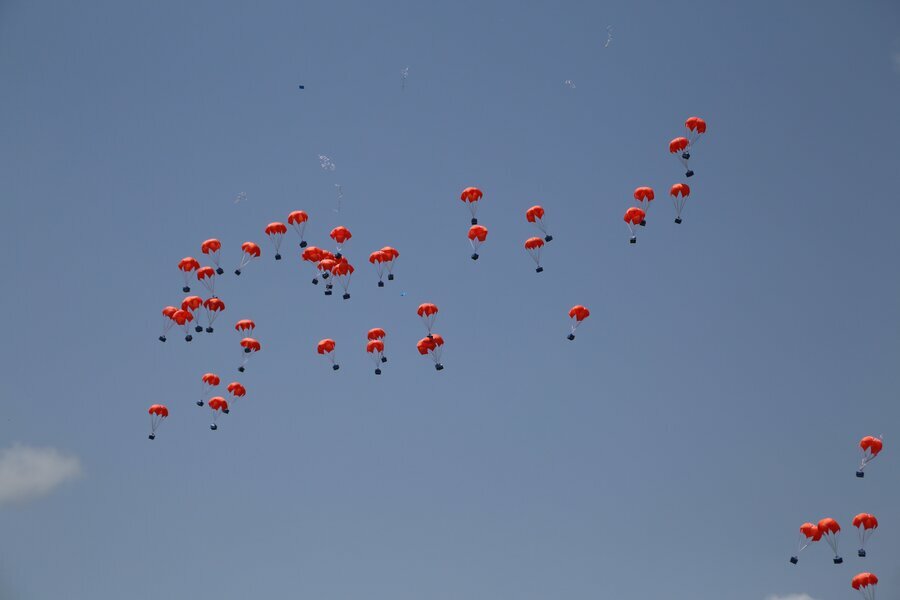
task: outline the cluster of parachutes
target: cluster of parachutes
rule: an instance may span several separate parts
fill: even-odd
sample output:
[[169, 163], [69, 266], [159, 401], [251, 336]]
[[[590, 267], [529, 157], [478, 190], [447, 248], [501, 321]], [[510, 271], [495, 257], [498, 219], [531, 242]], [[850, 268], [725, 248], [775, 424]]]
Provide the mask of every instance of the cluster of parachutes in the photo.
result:
[[[685, 167], [685, 177], [692, 177], [695, 173], [689, 166], [692, 149], [706, 131], [706, 122], [700, 117], [690, 117], [684, 122], [689, 134], [685, 137], [677, 137], [669, 143], [669, 150]], [[646, 226], [649, 209], [652, 202], [655, 198], [655, 193], [652, 187], [641, 186], [635, 189], [633, 193], [633, 199], [637, 202], [636, 206], [629, 207], [625, 212], [623, 218], [630, 232], [630, 243], [635, 244], [637, 240], [637, 227]], [[670, 187], [669, 194], [672, 198], [675, 211], [675, 224], [681, 224], [686, 198], [692, 193], [687, 183], [676, 183]]]
[[[790, 557], [791, 564], [797, 564], [801, 553], [816, 542], [825, 541], [829, 547], [833, 556], [832, 560], [834, 564], [842, 564], [844, 559], [840, 556], [838, 544], [841, 530], [840, 524], [834, 518], [824, 518], [815, 523], [805, 522], [800, 526], [796, 553]], [[859, 513], [851, 519], [852, 526], [857, 529], [858, 539], [857, 556], [864, 559], [867, 555], [867, 543], [879, 525], [877, 518], [871, 513]], [[866, 436], [859, 441], [859, 447], [862, 453], [861, 465], [856, 475], [863, 478], [863, 470], [881, 451], [884, 445], [880, 437]], [[866, 600], [874, 600], [875, 588], [878, 581], [877, 577], [870, 573], [860, 573], [853, 578], [851, 585], [862, 594]]]

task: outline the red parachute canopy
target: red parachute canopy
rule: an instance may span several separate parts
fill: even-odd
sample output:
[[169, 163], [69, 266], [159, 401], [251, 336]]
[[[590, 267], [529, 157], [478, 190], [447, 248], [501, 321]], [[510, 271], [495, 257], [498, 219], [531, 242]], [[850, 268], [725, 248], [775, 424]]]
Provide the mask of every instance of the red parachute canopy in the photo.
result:
[[669, 146], [669, 151], [674, 154], [682, 152], [688, 147], [689, 143], [687, 138], [682, 137], [678, 137], [670, 141]]
[[352, 235], [350, 231], [346, 227], [342, 226], [338, 226], [333, 229], [330, 233], [330, 237], [338, 244], [342, 244], [347, 240], [351, 239]]
[[388, 256], [385, 260], [389, 261], [399, 257], [400, 253], [394, 248], [389, 246], [385, 246], [380, 250]]
[[225, 309], [225, 304], [221, 299], [213, 297], [208, 299], [203, 302], [203, 306], [208, 310], [213, 312], [220, 311]]
[[179, 269], [185, 272], [193, 271], [199, 268], [200, 266], [199, 262], [195, 258], [191, 257], [185, 257], [179, 261], [178, 266]]
[[371, 264], [380, 263], [391, 259], [389, 257], [384, 251], [379, 250], [371, 253], [369, 257], [369, 261]]
[[228, 403], [223, 397], [217, 396], [209, 400], [208, 404], [211, 409], [215, 411], [224, 411], [228, 410]]
[[382, 339], [386, 337], [386, 332], [381, 328], [373, 328], [368, 331], [367, 335], [367, 339], [372, 340], [378, 340]]
[[[851, 582], [852, 589], [861, 590], [861, 588], [866, 588], [870, 586], [874, 586], [878, 584], [878, 579], [876, 575], [868, 572], [863, 572], [854, 576]], [[874, 594], [869, 597], [874, 598]]]
[[380, 352], [384, 352], [384, 343], [380, 340], [374, 339], [376, 340], [371, 340], [367, 342], [366, 351], [369, 353]]
[[220, 383], [220, 378], [216, 374], [212, 373], [205, 373], [202, 377], [202, 382], [210, 386], [218, 386]]
[[859, 447], [864, 451], [868, 451], [873, 457], [879, 454], [883, 447], [883, 443], [881, 439], [871, 436], [864, 436], [859, 443]]
[[304, 261], [312, 262], [316, 262], [320, 261], [323, 257], [323, 250], [317, 247], [313, 246], [309, 246], [303, 250], [301, 256]]
[[235, 325], [235, 330], [242, 332], [247, 332], [252, 333], [255, 328], [255, 323], [250, 319], [243, 319], [238, 321]]
[[332, 267], [331, 271], [333, 275], [338, 276], [344, 276], [352, 274], [354, 270], [353, 266], [345, 259], [340, 259], [342, 260], [336, 262], [336, 264]]
[[211, 278], [215, 276], [215, 271], [212, 267], [204, 266], [197, 270], [196, 275], [198, 280], [202, 280], [207, 278]]
[[539, 237], [533, 237], [526, 240], [525, 244], [525, 248], [529, 250], [533, 250], [544, 246], [544, 240]]
[[296, 225], [302, 223], [308, 222], [308, 214], [302, 210], [298, 210], [290, 213], [288, 217], [288, 223], [292, 225]]
[[867, 513], [860, 513], [855, 516], [852, 522], [853, 526], [859, 528], [861, 527], [865, 530], [874, 529], [878, 527], [878, 521], [874, 515]]
[[257, 352], [261, 349], [261, 345], [256, 339], [249, 337], [245, 337], [240, 341], [240, 345], [245, 349], [245, 352]]
[[194, 311], [203, 304], [203, 299], [198, 296], [189, 296], [185, 297], [181, 305], [183, 310], [187, 310]]
[[272, 222], [266, 226], [264, 231], [266, 235], [280, 234], [284, 235], [287, 231], [287, 228], [285, 224], [280, 222]]
[[637, 187], [634, 191], [634, 199], [640, 202], [647, 201], [652, 201], [655, 197], [654, 190], [650, 187]]
[[627, 209], [624, 215], [623, 220], [630, 225], [638, 225], [645, 219], [646, 215], [645, 211], [637, 207], [631, 207]]
[[818, 522], [817, 526], [821, 533], [824, 535], [829, 533], [834, 534], [838, 533], [841, 529], [840, 526], [836, 520], [832, 518], [824, 518]]
[[706, 132], [707, 126], [704, 119], [694, 116], [689, 118], [685, 121], [685, 125], [688, 129], [697, 133], [702, 134]]
[[488, 230], [484, 226], [478, 225], [472, 225], [468, 233], [468, 238], [473, 241], [477, 240], [480, 242], [484, 242], [488, 234]]
[[171, 316], [172, 320], [176, 322], [180, 326], [182, 326], [189, 322], [193, 321], [193, 315], [187, 310], [182, 309], [177, 311]]
[[535, 205], [526, 210], [526, 217], [528, 221], [533, 223], [537, 220], [542, 219], [545, 213], [544, 209], [540, 205]]
[[148, 414], [157, 416], [161, 418], [165, 418], [169, 416], [168, 408], [164, 405], [158, 404], [154, 404], [149, 407]]
[[670, 189], [670, 195], [674, 197], [688, 197], [690, 194], [690, 187], [686, 184], [682, 183], [678, 183], [673, 185]]
[[246, 390], [244, 386], [238, 382], [232, 382], [227, 385], [227, 390], [232, 396], [237, 397], [242, 397], [246, 395]]
[[162, 311], [162, 315], [167, 318], [172, 319], [173, 315], [179, 310], [176, 307], [172, 306], [166, 306]]
[[816, 525], [808, 522], [801, 525], [800, 532], [809, 540], [813, 542], [819, 541], [821, 538], [821, 533]]
[[444, 341], [441, 335], [437, 334], [434, 334], [430, 337], [421, 338], [417, 344], [417, 348], [421, 355], [426, 355], [444, 345]]
[[334, 340], [327, 338], [318, 342], [317, 347], [317, 352], [322, 355], [333, 352], [336, 344]]
[[258, 245], [252, 242], [244, 242], [241, 246], [243, 252], [250, 256], [257, 258], [261, 256], [261, 251]]
[[479, 188], [475, 187], [467, 187], [461, 192], [460, 199], [464, 202], [470, 203], [477, 202], [482, 198], [483, 194]]
[[568, 313], [570, 317], [574, 319], [578, 322], [582, 321], [590, 316], [590, 311], [585, 306], [581, 305], [575, 305], [570, 309]]
[[336, 259], [332, 258], [324, 258], [319, 261], [317, 266], [318, 270], [323, 271], [331, 271], [336, 264], [337, 263]]
[[218, 239], [210, 238], [201, 243], [201, 252], [204, 254], [208, 254], [218, 252], [221, 248], [221, 243]]
[[429, 303], [424, 303], [419, 306], [417, 310], [417, 314], [421, 317], [430, 316], [439, 312], [438, 308], [435, 304]]

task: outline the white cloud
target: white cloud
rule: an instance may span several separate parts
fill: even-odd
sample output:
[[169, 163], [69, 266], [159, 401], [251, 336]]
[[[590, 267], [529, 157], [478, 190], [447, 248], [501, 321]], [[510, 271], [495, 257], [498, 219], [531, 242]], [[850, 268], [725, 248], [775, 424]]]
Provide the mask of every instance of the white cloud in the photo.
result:
[[765, 600], [816, 600], [808, 594], [802, 593], [791, 593], [793, 594], [777, 595], [769, 595]]
[[36, 448], [17, 444], [9, 448], [0, 450], [0, 504], [20, 502], [46, 495], [63, 483], [79, 476], [83, 470], [78, 457], [65, 455], [53, 448]]

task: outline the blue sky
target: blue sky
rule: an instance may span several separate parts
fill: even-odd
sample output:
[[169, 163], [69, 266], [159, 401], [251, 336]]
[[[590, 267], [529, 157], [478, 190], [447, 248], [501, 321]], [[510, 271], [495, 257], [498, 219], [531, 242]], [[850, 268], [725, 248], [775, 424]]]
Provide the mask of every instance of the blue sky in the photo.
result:
[[[671, 598], [755, 600], [794, 593], [824, 600], [851, 597], [850, 578], [861, 569], [878, 573], [884, 598], [900, 595], [896, 460], [898, 365], [897, 190], [900, 185], [900, 8], [893, 2], [561, 2], [456, 2], [152, 3], [93, 2], [88, 6], [8, 0], [0, 5], [0, 146], [5, 334], [0, 449], [28, 448], [69, 462], [51, 478], [59, 487], [0, 505], [0, 597], [9, 600], [280, 597], [420, 599]], [[223, 239], [225, 267], [233, 267], [241, 241], [258, 241], [265, 255], [239, 279], [224, 276], [218, 292], [228, 306], [214, 335], [157, 343], [160, 307], [182, 299], [176, 263], [211, 235]], [[354, 232], [345, 252], [357, 266], [348, 303], [321, 295], [289, 236], [277, 264], [261, 229], [296, 208], [310, 212], [310, 243], [328, 246], [327, 231], [341, 223]], [[240, 355], [231, 322], [254, 317], [263, 347], [242, 378], [249, 397], [210, 432], [208, 410], [193, 406], [203, 371], [233, 380]], [[697, 149], [684, 223], [676, 227], [666, 189], [683, 178], [666, 147], [692, 113], [707, 118], [710, 133]], [[824, 546], [807, 551], [796, 568], [788, 564], [799, 523], [829, 516], [845, 525], [843, 567], [832, 566]], [[438, 374], [414, 349], [423, 332], [414, 310], [424, 300], [439, 304], [446, 370]], [[477, 264], [468, 259], [468, 213], [456, 197], [469, 184], [485, 190], [479, 220], [491, 230]], [[542, 203], [553, 235], [539, 276], [521, 245], [532, 233], [523, 211]], [[658, 196], [637, 246], [620, 219], [638, 185], [655, 186]], [[379, 290], [366, 255], [388, 243], [400, 250], [396, 281]], [[855, 559], [852, 514], [874, 512], [882, 523], [865, 562]], [[863, 481], [855, 478], [857, 439], [884, 433], [886, 449]], [[377, 380], [364, 353], [366, 330], [384, 326], [389, 362]], [[146, 440], [147, 406], [160, 401], [172, 411], [154, 443]], [[568, 308], [579, 302], [593, 311], [573, 344], [566, 341]], [[321, 337], [335, 338], [342, 369], [335, 374], [313, 349]], [[333, 173], [319, 168], [320, 153], [335, 161]], [[335, 184], [343, 186], [342, 210], [336, 214]]]

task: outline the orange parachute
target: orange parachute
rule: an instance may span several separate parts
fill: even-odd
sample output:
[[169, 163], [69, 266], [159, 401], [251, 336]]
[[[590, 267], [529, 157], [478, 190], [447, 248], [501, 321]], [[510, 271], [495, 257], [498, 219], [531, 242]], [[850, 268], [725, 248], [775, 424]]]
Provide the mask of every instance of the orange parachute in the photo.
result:
[[343, 244], [353, 237], [351, 233], [345, 226], [337, 226], [330, 232], [330, 236], [336, 243], [337, 251], [334, 256], [336, 259], [340, 259]]
[[471, 256], [472, 260], [476, 260], [479, 258], [478, 249], [485, 240], [488, 234], [488, 229], [480, 225], [473, 225], [468, 232], [468, 237], [474, 253]]
[[239, 276], [241, 274], [241, 270], [253, 260], [258, 259], [261, 255], [261, 250], [257, 244], [248, 241], [243, 243], [241, 247], [242, 249], [242, 256], [238, 267], [235, 271], [235, 274]]
[[367, 341], [366, 350], [375, 364], [375, 374], [379, 376], [382, 372], [379, 366], [384, 362], [385, 362], [383, 354], [385, 346], [383, 342], [379, 339], [376, 339]]
[[332, 365], [333, 370], [339, 370], [340, 366], [336, 361], [335, 348], [336, 344], [334, 340], [326, 338], [319, 341], [317, 345], [317, 353], [326, 357]]
[[686, 198], [690, 195], [690, 187], [684, 183], [676, 183], [670, 189], [670, 196], [672, 197], [676, 213], [675, 224], [681, 224], [682, 222], [681, 215], [684, 207]]
[[280, 249], [284, 236], [287, 232], [287, 228], [285, 224], [280, 222], [272, 222], [267, 225], [264, 232], [272, 243], [275, 250], [275, 260], [281, 260]]
[[536, 272], [540, 273], [544, 270], [541, 264], [541, 259], [542, 249], [545, 243], [544, 240], [539, 237], [532, 237], [525, 241], [524, 247], [536, 264]]
[[238, 398], [243, 398], [246, 394], [246, 389], [241, 383], [237, 382], [232, 382], [227, 385], [227, 388], [226, 388], [232, 399], [231, 405], [234, 405]]
[[239, 372], [243, 372], [251, 354], [260, 351], [261, 347], [260, 342], [251, 337], [245, 337], [240, 341], [240, 345], [243, 349], [242, 356], [242, 362], [238, 369]]
[[851, 587], [856, 590], [859, 591], [864, 600], [875, 600], [875, 589], [878, 583], [878, 578], [875, 574], [867, 572], [862, 572], [853, 577], [851, 581]]
[[220, 253], [222, 245], [219, 239], [211, 238], [204, 241], [201, 245], [201, 252], [206, 255], [210, 256], [213, 263], [216, 267], [216, 274], [220, 275], [224, 273], [224, 271], [220, 266]]
[[216, 297], [212, 297], [203, 302], [207, 318], [207, 322], [206, 333], [214, 333], [213, 324], [220, 312], [225, 310], [225, 305], [223, 301]]
[[380, 250], [372, 252], [369, 256], [369, 262], [375, 266], [378, 277], [377, 287], [384, 287], [383, 276], [385, 269], [385, 264], [388, 259], [388, 255], [383, 251]]
[[873, 460], [874, 460], [881, 451], [883, 447], [883, 442], [880, 437], [866, 436], [859, 441], [859, 446], [862, 451], [862, 458], [860, 466], [855, 475], [860, 478], [864, 477], [864, 468]]
[[235, 325], [235, 330], [240, 332], [251, 337], [255, 328], [255, 322], [250, 319], [242, 319], [237, 321]]
[[478, 208], [478, 204], [483, 195], [482, 191], [476, 187], [467, 187], [462, 192], [459, 199], [464, 202], [469, 208], [471, 215], [471, 224], [476, 226], [478, 222], [476, 216]]
[[[645, 213], [644, 217], [640, 222], [641, 227], [646, 225], [646, 214], [649, 210], [650, 204], [655, 198], [654, 190], [650, 187], [644, 187], [639, 187], [634, 190], [633, 196], [640, 204]], [[646, 208], [644, 208], [644, 204], [646, 201]]]
[[368, 331], [367, 336], [367, 340], [378, 340], [382, 339], [386, 337], [386, 333], [384, 329], [380, 328], [373, 328]]
[[170, 415], [168, 409], [165, 405], [159, 404], [154, 404], [149, 407], [148, 412], [151, 418], [151, 428], [149, 436], [148, 436], [150, 440], [154, 440], [156, 436], [156, 432], [161, 422]]
[[441, 362], [442, 348], [445, 342], [440, 334], [432, 334], [420, 340], [417, 344], [417, 348], [420, 354], [424, 356], [430, 356], [434, 363], [436, 370], [440, 371], [444, 368]]
[[844, 560], [839, 556], [838, 549], [838, 541], [841, 528], [837, 521], [832, 518], [824, 518], [817, 523], [818, 530], [822, 537], [831, 548], [834, 553], [833, 564], [841, 564]]
[[626, 210], [623, 219], [627, 225], [631, 234], [630, 243], [634, 244], [637, 240], [635, 227], [645, 221], [646, 214], [645, 211], [637, 207], [631, 207]]
[[215, 373], [204, 373], [201, 378], [202, 384], [201, 395], [200, 399], [196, 402], [197, 406], [204, 406], [204, 402], [209, 396], [213, 388], [218, 386], [220, 383], [220, 379]]
[[590, 311], [584, 305], [575, 305], [568, 312], [571, 321], [570, 328], [570, 333], [566, 338], [571, 341], [575, 339], [575, 332], [582, 322], [590, 316]]
[[802, 524], [800, 527], [800, 533], [798, 541], [798, 546], [797, 553], [789, 559], [792, 564], [797, 564], [799, 559], [799, 554], [812, 543], [819, 541], [822, 535], [817, 525], [808, 522]]
[[346, 300], [350, 298], [349, 290], [348, 292], [351, 277], [354, 270], [353, 266], [345, 259], [341, 259], [332, 267], [331, 272], [333, 277], [341, 286], [344, 292], [343, 299]]
[[190, 292], [190, 274], [200, 268], [199, 262], [194, 257], [185, 257], [178, 262], [178, 269], [182, 271], [184, 281], [183, 292], [186, 293]]
[[870, 536], [878, 526], [877, 518], [873, 515], [868, 513], [860, 513], [855, 516], [852, 521], [853, 526], [858, 529], [859, 539], [860, 545], [858, 551], [858, 557], [866, 557], [866, 553], [865, 546]]
[[305, 240], [305, 228], [309, 218], [307, 213], [301, 210], [297, 210], [290, 213], [288, 217], [288, 222], [298, 234], [300, 240], [299, 244], [300, 248], [307, 248], [307, 243]]
[[227, 401], [222, 396], [216, 396], [209, 400], [208, 404], [213, 413], [213, 422], [210, 426], [210, 430], [217, 430], [217, 420], [220, 413], [229, 414], [229, 406]]
[[193, 315], [189, 310], [181, 309], [172, 314], [172, 319], [178, 326], [182, 328], [185, 333], [185, 341], [189, 342], [192, 341], [192, 336], [190, 332], [190, 324], [193, 320]]
[[394, 276], [393, 272], [394, 262], [401, 254], [394, 248], [390, 246], [386, 246], [381, 249], [381, 252], [385, 254], [384, 262], [388, 275], [388, 280], [390, 281], [394, 280]]
[[526, 219], [537, 227], [544, 235], [544, 241], [549, 243], [553, 239], [552, 235], [549, 235], [547, 228], [543, 221], [543, 219], [545, 212], [543, 208], [539, 205], [535, 205], [526, 210]]
[[162, 332], [158, 339], [164, 343], [167, 339], [166, 334], [176, 322], [173, 319], [174, 314], [178, 311], [178, 308], [173, 306], [167, 306], [162, 310], [163, 320]]
[[431, 335], [433, 326], [439, 311], [438, 307], [434, 304], [430, 303], [423, 303], [418, 307], [417, 312], [426, 328], [429, 338]]
[[196, 271], [196, 277], [204, 286], [208, 290], [212, 296], [215, 296], [215, 290], [216, 272], [212, 267], [204, 266]]

